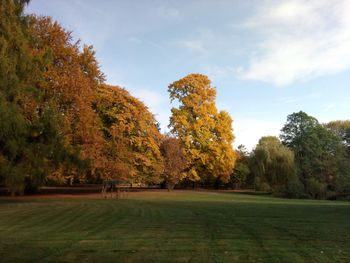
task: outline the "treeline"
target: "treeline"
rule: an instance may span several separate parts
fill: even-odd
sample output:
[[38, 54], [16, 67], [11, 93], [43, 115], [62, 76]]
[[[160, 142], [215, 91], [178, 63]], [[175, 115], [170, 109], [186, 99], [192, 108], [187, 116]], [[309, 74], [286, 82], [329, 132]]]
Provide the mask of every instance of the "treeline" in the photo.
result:
[[301, 197], [324, 198], [350, 192], [349, 166], [350, 154], [349, 122], [334, 122], [324, 125], [302, 112], [290, 115], [279, 139], [274, 137], [264, 137], [250, 154], [241, 146], [237, 152], [232, 147], [234, 140], [231, 117], [224, 111], [218, 111], [215, 104], [216, 92], [207, 76], [199, 74], [191, 74], [169, 85], [168, 89], [170, 100], [176, 102], [177, 107], [173, 107], [169, 125], [170, 133], [165, 135], [160, 133], [159, 125], [154, 116], [142, 102], [129, 94], [124, 88], [108, 85], [96, 59], [93, 48], [74, 41], [70, 33], [49, 17], [38, 17], [24, 14], [23, 9], [29, 1], [19, 0], [1, 0], [0, 5], [0, 186], [5, 186], [13, 194], [36, 191], [40, 185], [68, 185], [86, 183], [101, 183], [105, 178], [141, 185], [160, 185], [170, 189], [174, 187], [217, 187], [221, 186], [240, 189], [251, 188], [289, 197]]
[[142, 102], [133, 97], [123, 88], [106, 85], [104, 75], [100, 69], [91, 46], [81, 46], [79, 42], [74, 42], [69, 31], [64, 29], [50, 18], [24, 15], [23, 10], [28, 1], [12, 0], [2, 0], [0, 4], [0, 183], [8, 188], [13, 194], [33, 191], [43, 184], [70, 184], [87, 182], [91, 183], [98, 182], [105, 178], [117, 178], [121, 180], [131, 180], [142, 183], [160, 183], [164, 164], [160, 149], [162, 138], [155, 119]]
[[179, 181], [186, 179], [193, 181], [220, 179], [227, 181], [234, 166], [235, 154], [232, 148], [233, 137], [231, 126], [231, 119], [226, 112], [218, 112], [215, 105], [215, 90], [206, 76], [195, 74], [190, 75], [170, 85], [169, 92], [172, 100], [178, 100], [179, 108], [174, 108], [171, 123], [172, 135], [162, 135], [155, 117], [142, 102], [132, 96], [124, 88], [107, 85], [91, 46], [81, 45], [79, 41], [74, 42], [70, 33], [49, 17], [40, 17], [24, 14], [23, 10], [29, 1], [17, 0], [2, 0], [0, 4], [0, 176], [0, 184], [8, 188], [12, 194], [32, 192], [42, 185], [68, 185], [84, 183], [99, 183], [105, 179], [112, 179], [141, 185], [160, 184], [172, 189]]
[[281, 196], [301, 198], [311, 198], [322, 199], [324, 198], [335, 199], [339, 197], [345, 197], [350, 195], [350, 121], [335, 121], [325, 124], [320, 124], [317, 119], [301, 111], [288, 116], [287, 121], [281, 131], [280, 138], [274, 137], [263, 137], [250, 154], [242, 144], [237, 151], [239, 156], [231, 180], [233, 187], [240, 188], [253, 188], [257, 190], [266, 191]]

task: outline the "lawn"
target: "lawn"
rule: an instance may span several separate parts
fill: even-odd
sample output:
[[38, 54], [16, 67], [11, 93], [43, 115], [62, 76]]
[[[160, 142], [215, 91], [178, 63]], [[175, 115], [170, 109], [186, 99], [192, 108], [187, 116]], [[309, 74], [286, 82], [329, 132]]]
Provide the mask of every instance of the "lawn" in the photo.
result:
[[26, 197], [14, 198], [4, 197], [0, 198], [0, 262], [176, 262], [338, 262], [350, 262], [350, 202], [278, 199], [266, 196], [255, 196], [243, 194], [183, 191], [172, 192], [145, 192], [131, 193], [129, 197], [121, 200], [111, 199], [102, 199], [96, 195], [72, 197]]

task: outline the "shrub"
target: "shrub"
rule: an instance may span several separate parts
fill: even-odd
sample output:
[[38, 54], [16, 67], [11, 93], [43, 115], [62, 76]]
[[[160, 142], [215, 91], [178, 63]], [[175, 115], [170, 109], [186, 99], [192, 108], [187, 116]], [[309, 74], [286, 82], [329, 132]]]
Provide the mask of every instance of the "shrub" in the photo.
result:
[[325, 184], [318, 181], [314, 178], [311, 178], [306, 181], [306, 191], [312, 198], [319, 199], [325, 198], [326, 194], [326, 186]]

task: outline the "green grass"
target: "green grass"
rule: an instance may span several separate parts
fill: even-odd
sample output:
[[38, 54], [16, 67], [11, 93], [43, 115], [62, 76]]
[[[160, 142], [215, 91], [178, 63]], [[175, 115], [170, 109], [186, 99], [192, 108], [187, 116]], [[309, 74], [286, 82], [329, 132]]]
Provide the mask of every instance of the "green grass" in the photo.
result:
[[153, 192], [133, 193], [126, 199], [121, 200], [109, 199], [105, 200], [98, 197], [60, 198], [0, 198], [0, 262], [174, 262], [336, 262], [350, 262], [350, 202], [345, 202], [281, 199], [264, 196], [252, 196], [243, 194], [175, 191], [171, 193], [163, 192]]

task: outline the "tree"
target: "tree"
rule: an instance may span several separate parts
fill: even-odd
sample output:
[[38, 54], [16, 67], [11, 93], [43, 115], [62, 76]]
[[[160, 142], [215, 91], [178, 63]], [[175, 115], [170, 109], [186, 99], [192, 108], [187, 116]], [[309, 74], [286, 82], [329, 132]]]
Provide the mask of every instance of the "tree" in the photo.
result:
[[245, 185], [249, 185], [249, 176], [251, 173], [250, 166], [250, 162], [249, 164], [250, 158], [249, 153], [246, 149], [244, 145], [239, 145], [237, 150], [236, 153], [237, 158], [233, 172], [230, 179], [231, 183], [233, 187], [239, 189], [245, 184]]
[[24, 6], [30, 1], [2, 0], [0, 4], [0, 179], [10, 190], [12, 194], [21, 193], [25, 190], [33, 190], [45, 181], [46, 174], [64, 160], [70, 157], [64, 146], [61, 134], [59, 114], [52, 100], [44, 100], [45, 94], [39, 87], [43, 80], [43, 75], [49, 61], [47, 53], [34, 54], [30, 51], [38, 45], [38, 40], [31, 35], [28, 27], [30, 20], [23, 13]]
[[95, 108], [102, 121], [104, 137], [106, 141], [107, 145], [104, 151], [104, 157], [108, 165], [106, 167], [104, 172], [106, 177], [127, 180], [139, 183], [159, 183], [161, 180], [161, 175], [163, 171], [163, 162], [159, 147], [161, 142], [162, 137], [159, 132], [157, 123], [154, 117], [143, 103], [129, 94], [126, 90], [116, 86], [101, 85], [98, 90], [98, 99]]
[[191, 74], [169, 85], [168, 90], [171, 101], [177, 100], [179, 107], [173, 107], [171, 111], [172, 115], [170, 119], [170, 127], [173, 134], [178, 137], [183, 147], [185, 155], [189, 163], [189, 167], [187, 173], [187, 177], [194, 182], [200, 180], [208, 182], [211, 180], [220, 180], [227, 182], [233, 169], [236, 158], [235, 153], [232, 148], [234, 137], [232, 131], [232, 120], [228, 113], [224, 111], [218, 112], [215, 105], [216, 92], [207, 76], [196, 74]]
[[336, 188], [338, 192], [343, 193], [350, 193], [350, 121], [348, 120], [343, 121], [337, 120], [339, 121], [333, 121], [325, 125], [325, 127], [341, 140], [346, 150], [346, 156], [344, 156], [340, 161], [338, 157], [338, 165], [339, 173], [336, 184]]
[[340, 138], [346, 147], [349, 155], [350, 157], [350, 120], [347, 120], [343, 121], [339, 120], [337, 121], [333, 121], [326, 124], [325, 127], [330, 130], [334, 134]]
[[296, 194], [296, 188], [298, 185], [298, 180], [295, 173], [294, 158], [294, 153], [280, 142], [277, 137], [269, 136], [267, 137], [262, 137], [253, 152], [252, 155], [253, 170], [256, 175], [256, 187], [260, 190], [271, 191], [278, 194], [286, 194], [290, 196]]
[[83, 159], [89, 162], [90, 166], [89, 172], [82, 173], [73, 167], [62, 167], [50, 176], [51, 180], [69, 182], [78, 181], [87, 181], [86, 174], [92, 178], [97, 177], [97, 171], [102, 169], [104, 164], [102, 156], [102, 151], [104, 142], [101, 130], [101, 124], [98, 116], [94, 111], [92, 107], [96, 99], [98, 86], [104, 82], [104, 77], [95, 58], [93, 50], [91, 46], [86, 46], [80, 47], [79, 41], [73, 42], [71, 33], [62, 28], [58, 23], [53, 21], [50, 17], [37, 17], [31, 16], [30, 25], [31, 34], [38, 40], [38, 44], [34, 47], [32, 52], [37, 55], [39, 54], [48, 53], [51, 59], [47, 65], [43, 76], [43, 80], [39, 86], [45, 95], [44, 99], [54, 101], [63, 120], [63, 132], [66, 145], [72, 148]]
[[178, 139], [169, 136], [165, 136], [163, 140], [160, 148], [164, 161], [164, 182], [166, 183], [168, 190], [173, 189], [175, 185], [185, 177], [184, 173], [187, 166], [187, 161], [182, 148], [181, 144]]
[[[325, 196], [327, 191], [336, 191], [336, 182], [341, 172], [339, 163], [343, 162], [345, 151], [340, 138], [320, 124], [315, 118], [310, 116], [303, 112], [298, 112], [288, 116], [286, 125], [282, 128], [281, 138], [283, 143], [294, 151], [299, 175], [301, 182], [304, 184], [306, 192], [315, 198], [320, 198]], [[315, 189], [319, 189], [319, 193], [315, 193]]]

